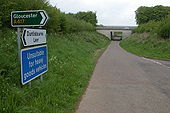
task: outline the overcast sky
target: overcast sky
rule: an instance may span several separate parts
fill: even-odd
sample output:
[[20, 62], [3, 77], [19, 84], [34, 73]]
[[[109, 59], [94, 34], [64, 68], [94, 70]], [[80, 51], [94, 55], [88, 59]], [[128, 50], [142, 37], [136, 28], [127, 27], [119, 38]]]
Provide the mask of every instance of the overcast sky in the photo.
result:
[[92, 11], [97, 13], [98, 24], [107, 25], [116, 25], [120, 26], [124, 25], [127, 26], [131, 26], [136, 25], [135, 18], [135, 11], [138, 7], [143, 6], [152, 6], [159, 5], [170, 6], [170, 0], [49, 0], [50, 4], [54, 5], [52, 6], [57, 6], [62, 12], [66, 12], [66, 13], [70, 12], [72, 13], [76, 13], [80, 11]]

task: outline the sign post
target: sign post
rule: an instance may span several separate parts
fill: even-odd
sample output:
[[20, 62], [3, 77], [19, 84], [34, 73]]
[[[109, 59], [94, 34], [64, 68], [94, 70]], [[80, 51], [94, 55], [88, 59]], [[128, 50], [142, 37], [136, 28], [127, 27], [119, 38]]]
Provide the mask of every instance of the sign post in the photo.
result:
[[17, 37], [18, 49], [18, 58], [20, 63], [20, 56], [21, 44], [21, 38], [20, 40], [21, 34], [21, 28], [17, 28]]
[[[48, 55], [46, 37], [46, 30], [42, 29], [32, 29], [24, 28], [24, 29], [21, 27], [38, 27], [40, 28], [45, 25], [48, 19], [48, 16], [44, 10], [32, 10], [30, 11], [15, 11], [11, 12], [11, 26], [13, 27], [17, 27], [17, 32], [18, 32], [17, 36], [18, 44], [18, 51], [19, 61], [21, 65], [21, 81], [22, 85], [26, 85], [24, 84], [29, 83], [29, 87], [31, 88], [31, 81], [36, 78], [40, 76], [40, 79], [42, 82], [43, 78], [42, 74], [48, 71]], [[22, 47], [21, 44], [21, 37], [22, 39], [23, 45]], [[40, 45], [42, 46], [37, 46]]]

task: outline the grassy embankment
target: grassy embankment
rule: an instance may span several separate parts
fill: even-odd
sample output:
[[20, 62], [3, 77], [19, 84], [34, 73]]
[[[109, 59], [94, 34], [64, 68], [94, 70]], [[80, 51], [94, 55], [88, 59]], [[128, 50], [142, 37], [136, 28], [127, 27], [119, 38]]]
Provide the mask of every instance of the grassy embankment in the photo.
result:
[[164, 59], [164, 60], [166, 59], [170, 59], [170, 39], [165, 40], [165, 39], [158, 38], [158, 37], [154, 35], [149, 35], [144, 33], [142, 34], [134, 34], [130, 37], [121, 41], [120, 46], [126, 50], [132, 53], [137, 54], [137, 55], [151, 58]]
[[120, 46], [126, 50], [135, 54], [146, 57], [153, 58], [162, 59], [166, 60], [166, 59], [170, 60], [170, 20], [169, 22], [170, 16], [166, 18], [156, 22], [155, 21], [151, 21], [145, 24], [140, 25], [140, 26], [133, 31], [134, 33], [132, 36], [121, 41]]
[[[66, 34], [55, 35], [51, 34], [48, 35], [49, 62], [49, 70], [44, 76], [44, 81], [41, 83], [39, 79], [33, 80], [31, 90], [28, 85], [22, 86], [20, 84], [20, 69], [18, 61], [17, 53], [17, 49], [16, 32], [10, 29], [1, 31], [0, 35], [1, 39], [0, 44], [0, 88], [1, 90], [0, 95], [1, 99], [0, 104], [0, 113], [70, 113], [74, 112], [76, 105], [88, 84], [88, 82], [92, 73], [97, 59], [99, 55], [107, 46], [109, 42], [104, 36], [99, 34], [95, 32], [82, 32]], [[96, 52], [100, 50], [97, 54]]]

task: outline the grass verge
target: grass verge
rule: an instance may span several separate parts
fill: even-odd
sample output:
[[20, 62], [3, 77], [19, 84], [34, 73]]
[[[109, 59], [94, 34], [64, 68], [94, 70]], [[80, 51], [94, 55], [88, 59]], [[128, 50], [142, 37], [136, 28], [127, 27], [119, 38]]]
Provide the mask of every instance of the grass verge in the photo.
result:
[[49, 34], [48, 37], [49, 62], [49, 71], [44, 75], [44, 81], [41, 83], [39, 79], [33, 80], [31, 90], [28, 85], [22, 86], [20, 84], [20, 72], [18, 60], [17, 55], [17, 51], [16, 32], [8, 29], [4, 30], [0, 33], [1, 42], [0, 43], [0, 52], [1, 50], [0, 58], [1, 56], [0, 63], [0, 90], [1, 88], [0, 97], [1, 98], [0, 105], [0, 113], [70, 113], [74, 112], [77, 103], [87, 85], [94, 68], [96, 62], [99, 55], [97, 51], [101, 50], [99, 53], [105, 49], [101, 48], [106, 48], [110, 42], [104, 36], [99, 34], [95, 32], [83, 32], [67, 34], [57, 35]]
[[146, 57], [159, 59], [166, 60], [170, 60], [170, 39], [168, 39], [156, 38], [159, 37], [155, 34], [141, 33], [143, 34], [134, 34], [130, 37], [125, 39], [120, 42], [120, 46], [129, 52], [136, 54], [140, 56], [142, 56]]

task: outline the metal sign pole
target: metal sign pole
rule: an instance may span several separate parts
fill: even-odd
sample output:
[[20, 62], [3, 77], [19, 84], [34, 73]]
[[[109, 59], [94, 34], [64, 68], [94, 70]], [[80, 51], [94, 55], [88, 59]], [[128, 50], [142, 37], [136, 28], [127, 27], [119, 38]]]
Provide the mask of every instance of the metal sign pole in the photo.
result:
[[31, 88], [32, 87], [31, 80], [29, 83], [29, 88]]
[[[21, 28], [17, 28], [17, 36], [18, 50], [18, 57], [19, 65], [21, 65], [21, 53], [20, 55], [21, 49], [21, 38], [22, 32], [21, 34], [22, 29]], [[21, 71], [20, 70], [20, 72], [21, 72]]]
[[21, 55], [20, 57], [21, 45], [21, 28], [17, 28], [17, 37], [18, 49], [18, 53], [19, 65], [20, 63], [20, 59]]
[[40, 76], [40, 81], [43, 82], [43, 75]]
[[[43, 75], [40, 76], [40, 81], [43, 82]], [[39, 28], [42, 29], [41, 25]]]

